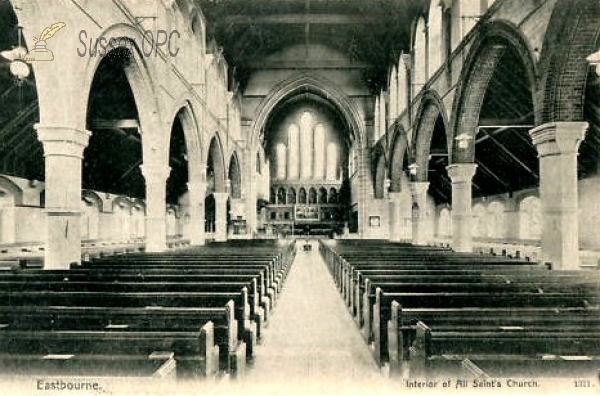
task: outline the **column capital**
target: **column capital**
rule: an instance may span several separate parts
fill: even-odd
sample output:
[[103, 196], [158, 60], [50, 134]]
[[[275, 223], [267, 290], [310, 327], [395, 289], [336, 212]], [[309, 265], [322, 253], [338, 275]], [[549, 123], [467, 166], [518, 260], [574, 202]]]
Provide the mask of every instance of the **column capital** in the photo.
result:
[[473, 163], [455, 163], [457, 164], [452, 164], [446, 167], [448, 174], [451, 179], [452, 183], [460, 183], [471, 182], [477, 168], [477, 165]]
[[423, 182], [418, 181], [414, 182], [410, 182], [410, 187], [412, 195], [417, 199], [426, 195], [427, 192], [429, 187], [430, 182]]
[[214, 192], [213, 194], [215, 201], [225, 201], [228, 199], [229, 195], [227, 192]]
[[157, 164], [149, 163], [140, 165], [140, 167], [142, 174], [146, 180], [153, 179], [166, 180], [169, 176], [171, 169], [171, 167], [161, 164]]
[[206, 191], [208, 183], [205, 181], [191, 181], [187, 183], [187, 186], [188, 190], [191, 194], [196, 192], [201, 193]]
[[34, 127], [37, 132], [38, 140], [43, 144], [45, 156], [59, 156], [79, 158], [82, 159], [84, 150], [88, 145], [91, 132], [86, 130], [82, 130], [72, 127], [43, 124], [35, 124]]
[[580, 143], [584, 140], [589, 124], [586, 122], [554, 122], [541, 125], [529, 131], [529, 133], [540, 157], [552, 155], [569, 154], [577, 154]]

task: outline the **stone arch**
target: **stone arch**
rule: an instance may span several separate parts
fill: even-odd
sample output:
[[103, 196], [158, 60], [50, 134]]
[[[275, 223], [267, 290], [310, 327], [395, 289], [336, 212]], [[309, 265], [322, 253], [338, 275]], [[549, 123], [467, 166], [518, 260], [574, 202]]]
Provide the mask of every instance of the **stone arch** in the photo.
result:
[[325, 187], [321, 186], [318, 191], [318, 202], [321, 204], [327, 204], [328, 202], [328, 192], [326, 188]]
[[[432, 139], [436, 123], [441, 115], [446, 135], [446, 141], [451, 142], [451, 132], [449, 125], [448, 116], [441, 98], [437, 92], [432, 90], [427, 90], [424, 95], [417, 112], [416, 125], [416, 133], [413, 142], [414, 161], [418, 165], [416, 179], [419, 181], [428, 181], [428, 165]], [[450, 152], [452, 144], [448, 143], [447, 151]]]
[[388, 171], [391, 180], [390, 191], [393, 192], [400, 192], [402, 189], [402, 179], [405, 162], [411, 163], [412, 162], [406, 130], [401, 126], [397, 124], [395, 131], [390, 157], [390, 167]]
[[104, 209], [104, 202], [100, 196], [95, 191], [89, 190], [82, 190], [82, 200], [83, 200], [88, 203], [97, 207], [101, 213]]
[[312, 185], [309, 189], [308, 196], [308, 203], [311, 204], [317, 204], [318, 202], [318, 196], [317, 189], [313, 186]]
[[287, 192], [285, 188], [283, 187], [279, 187], [277, 191], [277, 196], [276, 203], [279, 205], [283, 205], [287, 204]]
[[536, 107], [535, 120], [537, 125], [550, 122], [567, 121], [584, 121], [585, 96], [581, 94], [585, 91], [589, 66], [585, 58], [597, 50], [600, 39], [600, 5], [597, 1], [579, 0], [574, 0], [567, 2], [557, 2], [552, 12], [540, 56], [539, 66], [540, 78], [538, 82], [535, 98], [540, 105]]
[[306, 190], [305, 187], [300, 187], [299, 191], [298, 192], [298, 197], [297, 202], [300, 204], [307, 204], [308, 202], [308, 195]]
[[[226, 179], [224, 152], [222, 144], [218, 134], [215, 134], [210, 141], [207, 157], [207, 173], [210, 169], [215, 173], [211, 176], [214, 177], [214, 187], [213, 185], [214, 192], [226, 192], [225, 178]], [[211, 175], [207, 175], [207, 181], [209, 181]]]
[[287, 203], [290, 204], [296, 204], [297, 202], [297, 193], [295, 188], [294, 187], [290, 187], [288, 190], [287, 195]]
[[[452, 138], [451, 163], [469, 163], [474, 162], [475, 154], [474, 144], [470, 144], [468, 149], [456, 150], [456, 141], [454, 137], [464, 134], [473, 139], [477, 133], [479, 116], [489, 83], [498, 64], [505, 52], [509, 47], [517, 53], [527, 74], [527, 80], [534, 93], [537, 72], [534, 52], [526, 38], [516, 26], [504, 21], [493, 21], [482, 25], [477, 31], [477, 35], [466, 59], [457, 88], [452, 111]], [[538, 107], [534, 94], [533, 100], [534, 112]]]
[[350, 103], [347, 99], [347, 95], [338, 89], [335, 84], [327, 80], [303, 74], [299, 74], [281, 82], [268, 93], [266, 97], [258, 107], [256, 113], [257, 115], [253, 122], [250, 142], [252, 147], [257, 147], [263, 134], [266, 124], [270, 115], [278, 103], [301, 92], [312, 92], [324, 98], [333, 104], [343, 117], [347, 124], [349, 130], [362, 147], [366, 143], [365, 134], [365, 128], [357, 111]]
[[[179, 101], [180, 105], [176, 106], [175, 111], [171, 113], [170, 120], [175, 120], [178, 116], [183, 127], [185, 141], [187, 154], [189, 181], [199, 180], [203, 180], [204, 175], [202, 171], [203, 158], [202, 143], [202, 138], [197, 117], [189, 99], [185, 98]], [[169, 133], [173, 132], [171, 128]]]
[[331, 187], [329, 190], [328, 197], [328, 203], [331, 204], [337, 204], [339, 200], [339, 196], [338, 191], [335, 187]]
[[[156, 83], [157, 79], [154, 68], [150, 61], [151, 57], [145, 57], [136, 43], [142, 43], [142, 37], [139, 31], [129, 24], [116, 24], [104, 30], [98, 37], [113, 37], [118, 40], [119, 46], [115, 47], [112, 51], [123, 47], [131, 50], [130, 62], [124, 69], [129, 84], [133, 93], [138, 113], [142, 139], [143, 159], [144, 163], [159, 161], [163, 164], [167, 164], [168, 160], [168, 139], [171, 135], [163, 133], [162, 120], [158, 101], [159, 95], [156, 89]], [[85, 121], [93, 82], [100, 63], [104, 57], [89, 57], [85, 67], [84, 78], [82, 88], [84, 94], [81, 104], [78, 108], [73, 109], [76, 119]], [[126, 46], [120, 45], [126, 42]]]
[[236, 150], [231, 155], [229, 163], [228, 176], [230, 183], [231, 190], [230, 191], [230, 197], [234, 199], [240, 199], [242, 194], [241, 195], [242, 185], [242, 174], [238, 157]]
[[7, 177], [0, 175], [0, 191], [10, 194], [11, 197], [13, 197], [15, 205], [23, 205], [23, 191], [20, 187]]

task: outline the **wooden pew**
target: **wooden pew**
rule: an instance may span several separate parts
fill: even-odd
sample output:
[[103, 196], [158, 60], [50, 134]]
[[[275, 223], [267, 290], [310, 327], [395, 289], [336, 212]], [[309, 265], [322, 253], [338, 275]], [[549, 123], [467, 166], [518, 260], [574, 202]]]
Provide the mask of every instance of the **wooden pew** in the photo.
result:
[[368, 323], [371, 314], [365, 313], [365, 325], [372, 329], [375, 359], [379, 363], [387, 361], [387, 324], [391, 317], [391, 306], [393, 301], [400, 303], [403, 307], [412, 308], [447, 308], [470, 307], [549, 307], [554, 308], [599, 306], [600, 302], [600, 295], [583, 296], [571, 293], [546, 293], [514, 292], [499, 294], [481, 292], [477, 293], [462, 292], [400, 293], [387, 293], [377, 287], [375, 304], [373, 305], [372, 324]]
[[0, 306], [21, 306], [25, 305], [56, 306], [112, 307], [162, 307], [166, 308], [177, 307], [191, 308], [224, 307], [231, 299], [233, 302], [234, 316], [238, 323], [237, 330], [237, 339], [244, 343], [248, 359], [253, 359], [256, 342], [256, 325], [249, 318], [249, 307], [247, 293], [244, 288], [241, 293], [225, 292], [130, 292], [122, 293], [73, 291], [75, 292], [45, 291], [26, 291], [15, 292], [0, 290]]
[[175, 272], [184, 273], [210, 269], [221, 270], [249, 270], [262, 271], [267, 281], [267, 288], [272, 288], [276, 294], [281, 290], [283, 279], [282, 275], [276, 273], [273, 264], [268, 262], [258, 262], [260, 263], [247, 262], [225, 261], [216, 263], [211, 261], [207, 262], [197, 261], [174, 260], [167, 262], [162, 261], [152, 262], [105, 263], [98, 265], [89, 266], [84, 263], [80, 265], [73, 265], [70, 270], [97, 271], [107, 273], [121, 273], [125, 271], [143, 273], [150, 271], [165, 271], [170, 270]]
[[556, 290], [556, 288], [567, 287], [573, 291], [578, 290], [596, 291], [600, 289], [600, 273], [595, 271], [565, 271], [555, 272], [543, 270], [537, 271], [497, 271], [489, 270], [481, 271], [467, 270], [437, 271], [433, 272], [420, 270], [410, 271], [401, 270], [397, 271], [392, 270], [376, 271], [362, 270], [356, 272], [356, 282], [351, 291], [350, 306], [351, 312], [357, 316], [357, 323], [363, 325], [362, 310], [365, 292], [368, 288], [371, 298], [371, 305], [374, 301], [374, 287], [379, 286], [386, 291], [386, 285], [397, 283], [402, 284], [410, 283], [415, 284], [431, 284], [432, 278], [437, 283], [463, 283], [474, 284], [481, 283], [527, 285], [527, 287], [534, 287], [540, 292]]
[[38, 282], [83, 282], [104, 283], [109, 282], [116, 283], [147, 282], [152, 283], [161, 282], [166, 283], [179, 282], [183, 283], [206, 282], [219, 283], [226, 282], [248, 282], [249, 296], [253, 297], [253, 280], [256, 281], [257, 300], [259, 308], [255, 308], [262, 316], [262, 320], [266, 325], [271, 307], [271, 302], [263, 273], [250, 270], [246, 271], [239, 271], [235, 270], [233, 274], [225, 270], [211, 270], [196, 273], [182, 274], [177, 272], [167, 271], [159, 273], [130, 272], [124, 273], [107, 273], [103, 271], [65, 270], [41, 271], [29, 271], [16, 274], [6, 273], [0, 273], [0, 283], [17, 279], [30, 284]]
[[461, 363], [466, 359], [484, 360], [495, 361], [507, 365], [506, 359], [500, 362], [502, 356], [511, 357], [530, 357], [530, 361], [541, 360], [546, 356], [581, 357], [595, 359], [600, 366], [600, 334], [598, 327], [569, 328], [561, 324], [557, 327], [547, 326], [526, 331], [506, 329], [498, 329], [494, 330], [487, 328], [456, 329], [442, 326], [430, 327], [422, 322], [417, 322], [416, 337], [410, 349], [409, 367], [411, 375], [419, 377], [435, 378], [439, 375], [453, 375], [461, 372]]
[[170, 282], [166, 280], [153, 282], [146, 280], [141, 280], [125, 282], [121, 280], [90, 280], [78, 281], [71, 278], [60, 280], [40, 280], [34, 281], [22, 279], [17, 275], [13, 280], [0, 280], [0, 290], [13, 291], [54, 291], [75, 292], [79, 291], [94, 292], [94, 291], [119, 293], [136, 292], [237, 292], [248, 294], [249, 311], [248, 318], [239, 317], [238, 320], [244, 320], [244, 327], [249, 328], [251, 319], [256, 325], [256, 336], [258, 340], [261, 336], [261, 331], [264, 321], [264, 313], [261, 304], [262, 298], [256, 285], [256, 278], [243, 282], [226, 282], [218, 281], [208, 282], [180, 281]]
[[153, 354], [169, 352], [173, 353], [177, 368], [177, 375], [183, 377], [205, 377], [215, 375], [218, 365], [218, 349], [214, 345], [213, 323], [209, 322], [194, 331], [128, 331], [48, 330], [30, 331], [3, 329], [0, 333], [0, 349], [4, 358], [9, 361], [35, 360], [39, 363], [44, 360], [70, 360], [74, 356], [84, 356], [83, 360], [94, 360], [93, 356], [98, 356], [98, 360], [105, 361], [107, 355], [117, 355], [115, 362], [127, 361], [120, 356], [134, 356], [139, 362], [145, 358], [150, 361]]
[[355, 283], [359, 273], [367, 271], [388, 271], [392, 273], [395, 271], [405, 271], [409, 272], [424, 271], [492, 271], [509, 271], [536, 270], [547, 269], [538, 265], [529, 263], [520, 265], [514, 264], [506, 265], [497, 263], [493, 264], [489, 263], [466, 263], [460, 260], [456, 260], [455, 262], [437, 263], [405, 261], [401, 262], [381, 263], [366, 260], [355, 264], [345, 264], [344, 269], [340, 271], [337, 277], [338, 287], [347, 300], [352, 287]]
[[535, 270], [521, 271], [515, 268], [498, 268], [490, 269], [486, 267], [475, 267], [469, 266], [455, 265], [450, 268], [443, 266], [439, 266], [434, 269], [430, 266], [424, 267], [414, 267], [408, 268], [393, 266], [374, 269], [370, 267], [353, 269], [351, 277], [348, 281], [349, 283], [346, 300], [353, 314], [357, 315], [359, 324], [363, 323], [360, 315], [362, 314], [363, 296], [365, 291], [364, 284], [365, 279], [373, 279], [388, 276], [391, 282], [392, 276], [400, 282], [402, 277], [417, 276], [421, 276], [429, 281], [432, 279], [442, 279], [447, 276], [463, 276], [467, 279], [471, 279], [476, 282], [477, 277], [491, 276], [492, 278], [500, 282], [509, 283], [511, 277], [515, 278], [520, 273], [530, 273], [542, 276], [550, 271], [544, 270]]
[[449, 292], [492, 293], [503, 294], [521, 292], [545, 294], [546, 293], [561, 293], [576, 294], [584, 298], [596, 298], [600, 289], [600, 279], [586, 279], [582, 277], [564, 279], [558, 276], [554, 281], [537, 281], [531, 278], [520, 279], [514, 276], [511, 281], [505, 282], [495, 280], [475, 282], [447, 282], [444, 277], [437, 278], [435, 282], [412, 282], [408, 279], [395, 281], [381, 281], [374, 278], [365, 279], [364, 284], [362, 302], [358, 307], [362, 309], [363, 316], [361, 317], [362, 323], [368, 321], [367, 317], [373, 312], [372, 308], [375, 303], [377, 287], [388, 293], [402, 292], [418, 292], [422, 293], [439, 292]]
[[464, 307], [460, 308], [404, 308], [395, 300], [391, 307], [391, 317], [387, 325], [388, 352], [390, 376], [395, 377], [400, 376], [405, 363], [409, 358], [409, 349], [415, 339], [416, 331], [416, 325], [419, 321], [435, 326], [441, 325], [458, 328], [473, 328], [480, 326], [508, 329], [515, 328], [526, 330], [526, 326], [543, 326], [550, 325], [567, 327], [571, 326], [600, 327], [600, 308], [596, 307], [584, 308], [538, 308], [534, 307], [520, 308], [515, 307], [505, 308]]
[[235, 262], [209, 263], [187, 262], [170, 264], [162, 263], [154, 263], [118, 265], [114, 264], [101, 267], [89, 267], [77, 265], [73, 265], [70, 271], [71, 274], [95, 273], [105, 277], [111, 277], [126, 275], [137, 275], [144, 277], [151, 275], [207, 275], [211, 274], [216, 275], [242, 275], [246, 274], [253, 275], [259, 274], [262, 278], [260, 285], [261, 294], [267, 297], [270, 309], [274, 307], [277, 297], [278, 292], [282, 286], [281, 280], [273, 275], [272, 268], [265, 264], [242, 264]]
[[183, 330], [190, 331], [209, 321], [213, 323], [214, 341], [220, 352], [220, 369], [230, 372], [236, 358], [238, 343], [237, 330], [238, 324], [234, 317], [234, 303], [231, 301], [223, 307], [203, 308], [149, 307], [139, 308], [124, 307], [66, 306], [0, 306], [0, 332], [7, 329], [12, 330], [46, 331], [53, 330], [105, 330], [162, 331]]
[[[8, 354], [0, 353], [1, 376], [7, 377], [36, 377], [40, 379], [46, 377], [124, 377], [147, 378], [177, 378], [177, 365], [173, 352], [159, 352], [148, 355], [123, 355], [113, 354], [109, 355], [93, 354], [59, 355], [55, 356], [32, 354]], [[181, 369], [179, 374], [183, 374]]]

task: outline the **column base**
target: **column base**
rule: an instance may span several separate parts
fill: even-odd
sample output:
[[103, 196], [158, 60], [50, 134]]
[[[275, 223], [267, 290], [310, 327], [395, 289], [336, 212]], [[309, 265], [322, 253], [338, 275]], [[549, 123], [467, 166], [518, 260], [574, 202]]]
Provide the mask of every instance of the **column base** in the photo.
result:
[[166, 218], [146, 218], [146, 252], [155, 253], [159, 252], [163, 252], [167, 250], [166, 225]]

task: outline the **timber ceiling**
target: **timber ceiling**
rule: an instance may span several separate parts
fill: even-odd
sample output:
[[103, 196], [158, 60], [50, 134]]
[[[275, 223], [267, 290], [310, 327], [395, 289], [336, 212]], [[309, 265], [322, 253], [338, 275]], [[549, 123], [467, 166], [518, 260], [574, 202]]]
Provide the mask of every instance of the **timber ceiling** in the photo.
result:
[[422, 0], [233, 0], [195, 0], [207, 17], [209, 39], [213, 38], [223, 47], [225, 56], [232, 70], [236, 70], [236, 77], [242, 89], [253, 69], [259, 66], [264, 58], [289, 46], [305, 44], [319, 44], [328, 46], [346, 55], [350, 61], [360, 66], [365, 83], [374, 91], [386, 85], [388, 67], [397, 60], [400, 53], [409, 49], [412, 22], [419, 11], [427, 8], [429, 1]]

